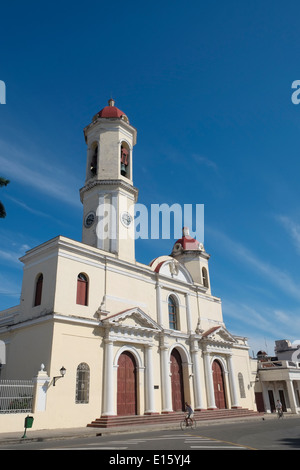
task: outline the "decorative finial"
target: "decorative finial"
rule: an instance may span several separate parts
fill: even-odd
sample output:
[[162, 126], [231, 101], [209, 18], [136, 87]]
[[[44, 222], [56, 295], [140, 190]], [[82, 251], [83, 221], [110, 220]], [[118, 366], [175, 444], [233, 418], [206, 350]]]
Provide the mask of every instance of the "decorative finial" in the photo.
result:
[[115, 104], [115, 100], [112, 98], [111, 97], [108, 101], [109, 106], [114, 106]]

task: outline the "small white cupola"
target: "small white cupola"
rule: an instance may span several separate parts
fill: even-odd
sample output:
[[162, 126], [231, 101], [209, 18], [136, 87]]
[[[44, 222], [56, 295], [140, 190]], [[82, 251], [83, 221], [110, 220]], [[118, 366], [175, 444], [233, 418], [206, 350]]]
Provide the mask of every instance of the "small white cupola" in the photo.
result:
[[174, 245], [172, 251], [171, 256], [184, 265], [191, 275], [194, 282], [201, 285], [207, 293], [211, 293], [208, 266], [208, 262], [210, 255], [206, 253], [203, 244], [190, 236], [189, 229], [188, 227], [183, 227], [182, 234], [182, 238], [177, 240]]

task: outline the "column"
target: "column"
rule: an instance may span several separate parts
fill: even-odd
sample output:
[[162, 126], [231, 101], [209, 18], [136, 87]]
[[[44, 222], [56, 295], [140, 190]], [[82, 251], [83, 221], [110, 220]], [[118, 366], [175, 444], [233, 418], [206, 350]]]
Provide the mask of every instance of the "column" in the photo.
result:
[[145, 349], [146, 369], [146, 393], [145, 414], [151, 414], [155, 413], [154, 396], [153, 370], [152, 346], [153, 345], [148, 345]]
[[157, 323], [160, 325], [158, 326], [162, 326], [162, 315], [161, 298], [161, 287], [157, 281], [156, 286], [156, 297], [157, 315]]
[[198, 356], [199, 350], [197, 346], [196, 347], [195, 342], [192, 345], [191, 353], [192, 357], [193, 365], [193, 377], [194, 393], [195, 405], [194, 403], [195, 410], [199, 410], [204, 409], [203, 402], [202, 394], [201, 390], [200, 371], [199, 357]]
[[168, 351], [168, 346], [164, 345], [160, 347], [161, 353], [161, 363], [162, 397], [162, 413], [167, 413], [173, 411], [172, 404], [171, 385], [170, 372], [170, 363]]
[[232, 357], [232, 355], [229, 355], [227, 359], [229, 374], [230, 391], [231, 395], [231, 408], [239, 408], [238, 400], [238, 396], [236, 386], [236, 382], [234, 372]]
[[113, 356], [113, 341], [109, 339], [104, 339], [105, 349], [104, 371], [103, 392], [104, 390], [103, 411], [102, 416], [110, 416], [115, 415], [114, 402], [114, 379]]
[[216, 408], [214, 392], [213, 378], [212, 375], [212, 369], [210, 361], [210, 355], [208, 352], [204, 352], [204, 356], [205, 372], [206, 379], [207, 399], [208, 409], [214, 409]]
[[291, 379], [287, 379], [289, 380], [286, 380], [287, 388], [289, 399], [291, 411], [292, 413], [297, 414], [297, 408], [296, 399], [294, 391], [293, 382]]
[[186, 307], [186, 311], [187, 325], [187, 329], [188, 333], [191, 333], [192, 330], [191, 325], [191, 317], [190, 304], [190, 300], [189, 295], [187, 292], [185, 295]]
[[261, 377], [260, 376], [260, 381], [262, 390], [264, 405], [266, 413], [270, 413], [272, 412], [270, 406], [270, 402], [269, 398], [268, 393], [267, 383], [262, 381]]

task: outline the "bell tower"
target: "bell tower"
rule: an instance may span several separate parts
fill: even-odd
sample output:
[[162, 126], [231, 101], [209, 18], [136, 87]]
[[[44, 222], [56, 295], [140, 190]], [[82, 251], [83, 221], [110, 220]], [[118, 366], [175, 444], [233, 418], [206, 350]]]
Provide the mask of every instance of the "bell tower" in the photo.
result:
[[114, 100], [110, 99], [105, 107], [93, 117], [92, 122], [83, 130], [87, 147], [87, 160], [85, 185], [80, 191], [80, 198], [83, 205], [83, 218], [82, 241], [84, 243], [117, 255], [121, 259], [131, 262], [135, 262], [134, 205], [137, 201], [138, 191], [133, 185], [133, 148], [136, 143], [137, 131], [129, 122], [128, 117], [119, 109], [115, 105]]

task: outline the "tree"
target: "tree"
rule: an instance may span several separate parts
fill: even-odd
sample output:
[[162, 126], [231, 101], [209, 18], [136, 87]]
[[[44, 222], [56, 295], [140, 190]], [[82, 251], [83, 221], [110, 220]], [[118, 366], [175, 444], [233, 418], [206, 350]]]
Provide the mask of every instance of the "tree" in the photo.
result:
[[[6, 216], [6, 212], [4, 206], [0, 200], [0, 218], [5, 218]], [[2, 177], [0, 177], [0, 187], [7, 186], [9, 184], [9, 180], [6, 179]]]

